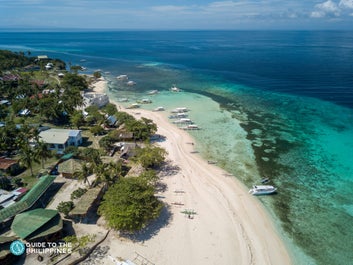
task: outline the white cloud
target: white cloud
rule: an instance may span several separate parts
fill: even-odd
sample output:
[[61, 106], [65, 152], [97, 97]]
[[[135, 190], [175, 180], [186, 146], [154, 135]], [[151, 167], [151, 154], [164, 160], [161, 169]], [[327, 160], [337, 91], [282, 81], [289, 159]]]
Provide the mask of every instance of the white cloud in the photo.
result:
[[339, 3], [339, 7], [351, 9], [353, 9], [353, 0], [341, 0]]
[[317, 8], [327, 13], [332, 13], [336, 15], [339, 15], [340, 10], [337, 4], [334, 2], [330, 0], [327, 1], [316, 5]]
[[321, 18], [326, 17], [335, 18], [345, 16], [352, 16], [352, 12], [351, 11], [353, 8], [353, 0], [341, 0], [337, 2], [330, 0], [325, 1], [327, 2], [323, 2], [315, 5], [315, 10], [311, 12], [311, 17], [316, 18]]
[[313, 18], [320, 18], [325, 17], [326, 13], [322, 11], [312, 11], [310, 16]]
[[240, 3], [238, 3], [231, 1], [221, 1], [217, 2], [212, 2], [207, 6], [211, 8], [222, 9], [233, 8], [240, 5], [238, 4]]
[[311, 17], [322, 18], [320, 17], [330, 16], [334, 16], [336, 17], [340, 16], [341, 12], [341, 10], [337, 3], [330, 0], [327, 1], [316, 5], [315, 4], [315, 8], [316, 10], [311, 13]]

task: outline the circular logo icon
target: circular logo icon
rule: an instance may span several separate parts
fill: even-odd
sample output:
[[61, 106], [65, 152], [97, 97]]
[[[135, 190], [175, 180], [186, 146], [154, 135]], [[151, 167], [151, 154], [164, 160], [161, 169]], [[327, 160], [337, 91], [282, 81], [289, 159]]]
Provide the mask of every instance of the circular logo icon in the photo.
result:
[[24, 243], [20, 242], [22, 241], [17, 240], [15, 241], [13, 241], [10, 246], [10, 252], [15, 255], [18, 256], [22, 255], [25, 251], [25, 247]]

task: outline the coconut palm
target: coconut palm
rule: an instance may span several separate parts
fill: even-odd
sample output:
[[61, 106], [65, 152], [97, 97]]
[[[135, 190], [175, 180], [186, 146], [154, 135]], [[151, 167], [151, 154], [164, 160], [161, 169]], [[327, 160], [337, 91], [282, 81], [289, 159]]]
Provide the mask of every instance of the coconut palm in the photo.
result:
[[91, 185], [88, 178], [89, 175], [92, 174], [92, 169], [85, 163], [84, 163], [80, 171], [75, 171], [73, 175], [78, 179], [81, 180], [83, 180], [85, 184], [87, 183], [90, 188], [91, 186]]
[[52, 153], [48, 148], [48, 144], [40, 140], [39, 140], [36, 145], [35, 150], [36, 157], [41, 159], [41, 163], [43, 170], [44, 168], [44, 163], [47, 159], [52, 157]]
[[33, 175], [33, 163], [38, 161], [33, 148], [27, 143], [26, 142], [22, 142], [22, 143], [19, 150], [19, 160], [20, 164], [30, 169], [31, 175], [32, 177]]

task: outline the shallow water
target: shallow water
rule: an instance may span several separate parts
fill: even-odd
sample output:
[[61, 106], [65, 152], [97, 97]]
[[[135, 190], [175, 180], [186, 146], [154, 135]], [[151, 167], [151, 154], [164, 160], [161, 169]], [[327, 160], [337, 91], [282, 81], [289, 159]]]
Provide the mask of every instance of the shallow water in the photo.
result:
[[[205, 158], [213, 160], [248, 186], [258, 183], [261, 177], [269, 177], [272, 184], [278, 187], [278, 194], [270, 197], [259, 197], [275, 221], [281, 234], [296, 257], [297, 264], [352, 264], [353, 256], [353, 227], [349, 225], [353, 219], [353, 101], [352, 32], [206, 32], [92, 32], [70, 33], [0, 33], [0, 47], [17, 51], [31, 51], [33, 55], [45, 54], [75, 64], [81, 64], [88, 68], [88, 73], [101, 68], [109, 80], [110, 94], [116, 98], [128, 97], [131, 101], [148, 97], [147, 91], [157, 89], [162, 92], [152, 97], [153, 104], [143, 106], [150, 109], [161, 105], [173, 107], [184, 106], [191, 108], [190, 116], [203, 130], [190, 132], [196, 139], [198, 149]], [[137, 85], [128, 87], [124, 82], [117, 81], [115, 76], [126, 73]], [[168, 92], [173, 83], [185, 91], [177, 95]]]
[[[187, 107], [191, 109], [189, 116], [202, 130], [189, 132], [197, 140], [197, 148], [205, 159], [217, 161], [217, 164], [244, 182], [248, 187], [259, 182], [262, 177], [270, 177], [270, 184], [277, 186], [279, 191], [275, 196], [259, 198], [270, 212], [283, 236], [293, 253], [298, 264], [349, 264], [353, 257], [350, 251], [352, 244], [350, 239], [353, 232], [353, 228], [345, 225], [352, 220], [353, 199], [350, 195], [352, 191], [353, 161], [349, 154], [353, 148], [353, 127], [350, 121], [353, 116], [353, 110], [316, 99], [262, 91], [228, 83], [218, 83], [212, 79], [207, 81], [207, 76], [200, 80], [193, 78], [190, 82], [191, 92], [172, 93], [166, 89], [157, 95], [149, 96], [146, 92], [117, 90], [115, 81], [110, 84], [110, 93], [116, 97], [125, 96], [130, 97], [132, 101], [149, 97], [154, 103], [141, 106], [151, 110], [162, 105], [168, 110], [178, 107]], [[188, 84], [185, 77], [183, 85], [187, 90]], [[178, 75], [183, 75], [177, 70], [172, 70]], [[167, 76], [165, 71], [161, 80]], [[207, 82], [207, 89], [202, 88]], [[210, 97], [218, 101], [210, 101]], [[160, 70], [153, 70], [154, 74]]]

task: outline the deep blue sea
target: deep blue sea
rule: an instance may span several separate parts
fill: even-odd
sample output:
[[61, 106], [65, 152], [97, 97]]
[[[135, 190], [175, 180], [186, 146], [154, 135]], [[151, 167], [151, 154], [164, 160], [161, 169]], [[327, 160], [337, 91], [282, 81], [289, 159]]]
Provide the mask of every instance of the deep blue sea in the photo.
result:
[[[91, 72], [100, 69], [108, 78], [123, 74], [133, 76], [138, 85], [130, 88], [131, 93], [144, 93], [152, 89], [167, 90], [175, 83], [185, 91], [205, 95], [218, 102], [223, 109], [234, 114], [234, 118], [244, 114], [247, 119], [242, 121], [242, 126], [251, 142], [261, 176], [271, 178], [272, 183], [279, 188], [278, 194], [269, 198], [259, 198], [268, 210], [296, 258], [297, 264], [353, 264], [353, 66], [353, 31], [142, 31], [123, 31], [119, 32], [0, 32], [0, 49], [29, 52], [33, 55], [46, 55], [64, 60], [69, 64], [81, 64]], [[238, 176], [249, 188], [255, 180], [250, 176]], [[119, 93], [119, 86], [112, 77], [110, 85], [111, 93]], [[225, 161], [222, 166], [231, 172], [235, 169]]]

